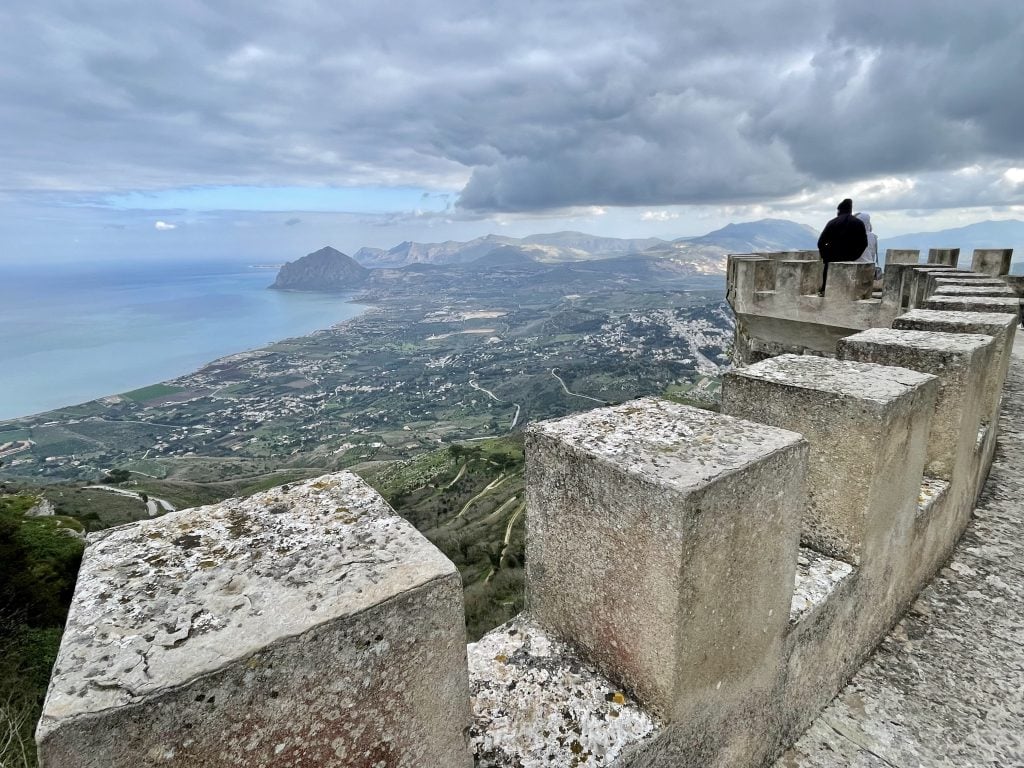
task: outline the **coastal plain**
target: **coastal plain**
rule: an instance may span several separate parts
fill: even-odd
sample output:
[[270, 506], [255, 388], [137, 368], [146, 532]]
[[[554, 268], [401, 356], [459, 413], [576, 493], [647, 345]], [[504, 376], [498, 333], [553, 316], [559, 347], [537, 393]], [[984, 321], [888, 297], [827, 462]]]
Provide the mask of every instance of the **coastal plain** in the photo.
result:
[[[353, 296], [370, 309], [337, 326], [217, 360], [187, 376], [27, 418], [0, 422], [0, 444], [7, 445], [0, 474], [7, 491], [37, 494], [87, 530], [97, 530], [175, 508], [192, 507], [349, 467], [364, 477], [456, 563], [464, 579], [469, 633], [474, 637], [515, 613], [521, 602], [524, 515], [521, 430], [527, 423], [653, 394], [713, 402], [720, 369], [726, 365], [733, 329], [720, 276], [637, 272], [635, 265], [584, 265], [546, 269], [512, 264], [485, 270], [418, 265], [400, 270], [373, 270], [379, 277]], [[338, 295], [338, 303], [354, 299], [350, 291]]]

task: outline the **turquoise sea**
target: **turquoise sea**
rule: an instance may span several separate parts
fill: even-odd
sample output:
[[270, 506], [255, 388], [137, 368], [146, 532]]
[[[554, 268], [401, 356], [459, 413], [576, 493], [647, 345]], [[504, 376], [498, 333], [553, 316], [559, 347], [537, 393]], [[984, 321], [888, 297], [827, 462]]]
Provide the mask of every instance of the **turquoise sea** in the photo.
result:
[[152, 264], [54, 265], [3, 265], [0, 283], [0, 420], [28, 415], [142, 387], [188, 373], [217, 358], [330, 326], [357, 315], [365, 309], [342, 295], [296, 293], [267, 290], [277, 271], [233, 262], [175, 263]]

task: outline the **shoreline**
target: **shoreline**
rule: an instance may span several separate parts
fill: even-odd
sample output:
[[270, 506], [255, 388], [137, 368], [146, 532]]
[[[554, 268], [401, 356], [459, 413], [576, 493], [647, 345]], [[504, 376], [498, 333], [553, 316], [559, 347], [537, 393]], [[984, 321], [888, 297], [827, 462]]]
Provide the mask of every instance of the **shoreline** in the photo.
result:
[[[294, 339], [302, 339], [336, 328], [379, 309], [375, 301], [369, 300], [356, 301], [361, 295], [353, 290], [351, 298], [345, 299], [346, 292], [330, 293], [343, 300], [344, 305], [361, 308], [357, 313], [340, 321], [300, 334], [286, 336], [262, 343], [258, 345], [219, 356], [185, 372], [157, 381], [150, 380], [141, 386], [106, 394], [24, 415], [0, 418], [0, 439], [7, 432], [25, 428], [14, 423], [37, 419], [69, 408], [73, 408], [115, 397], [123, 397], [125, 394], [149, 387], [165, 384], [195, 374], [212, 365], [240, 356], [263, 351], [274, 345]], [[289, 290], [288, 293], [315, 293], [325, 295], [316, 292]]]

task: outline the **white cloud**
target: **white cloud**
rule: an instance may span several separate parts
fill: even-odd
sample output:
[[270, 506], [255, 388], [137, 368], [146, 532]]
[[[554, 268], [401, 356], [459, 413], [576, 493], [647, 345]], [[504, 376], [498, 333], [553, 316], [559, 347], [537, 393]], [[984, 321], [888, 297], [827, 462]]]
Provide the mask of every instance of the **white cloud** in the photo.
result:
[[159, 220], [156, 221], [154, 226], [156, 230], [161, 231], [166, 231], [175, 229], [177, 225]]
[[679, 218], [679, 213], [671, 212], [664, 210], [660, 210], [656, 211], [650, 210], [642, 213], [639, 220], [647, 222], [653, 221], [664, 222]]

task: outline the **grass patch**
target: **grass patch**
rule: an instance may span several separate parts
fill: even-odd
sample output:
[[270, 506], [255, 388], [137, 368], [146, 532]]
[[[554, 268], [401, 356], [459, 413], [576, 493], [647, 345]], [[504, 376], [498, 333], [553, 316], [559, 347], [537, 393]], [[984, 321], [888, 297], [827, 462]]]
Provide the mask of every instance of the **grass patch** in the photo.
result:
[[39, 498], [30, 494], [0, 495], [0, 766], [7, 768], [34, 768], [36, 764], [34, 734], [72, 595], [84, 547], [82, 539], [68, 533], [68, 529], [81, 529], [79, 522], [65, 516], [25, 518], [23, 512], [35, 505]]
[[62, 631], [61, 627], [32, 628], [8, 619], [0, 622], [0, 766], [7, 768], [36, 768], [37, 764], [34, 731], [42, 710], [42, 705], [51, 672], [59, 647]]
[[143, 402], [162, 397], [165, 397], [181, 393], [186, 390], [183, 388], [165, 384], [155, 384], [124, 393], [120, 396], [135, 402]]

